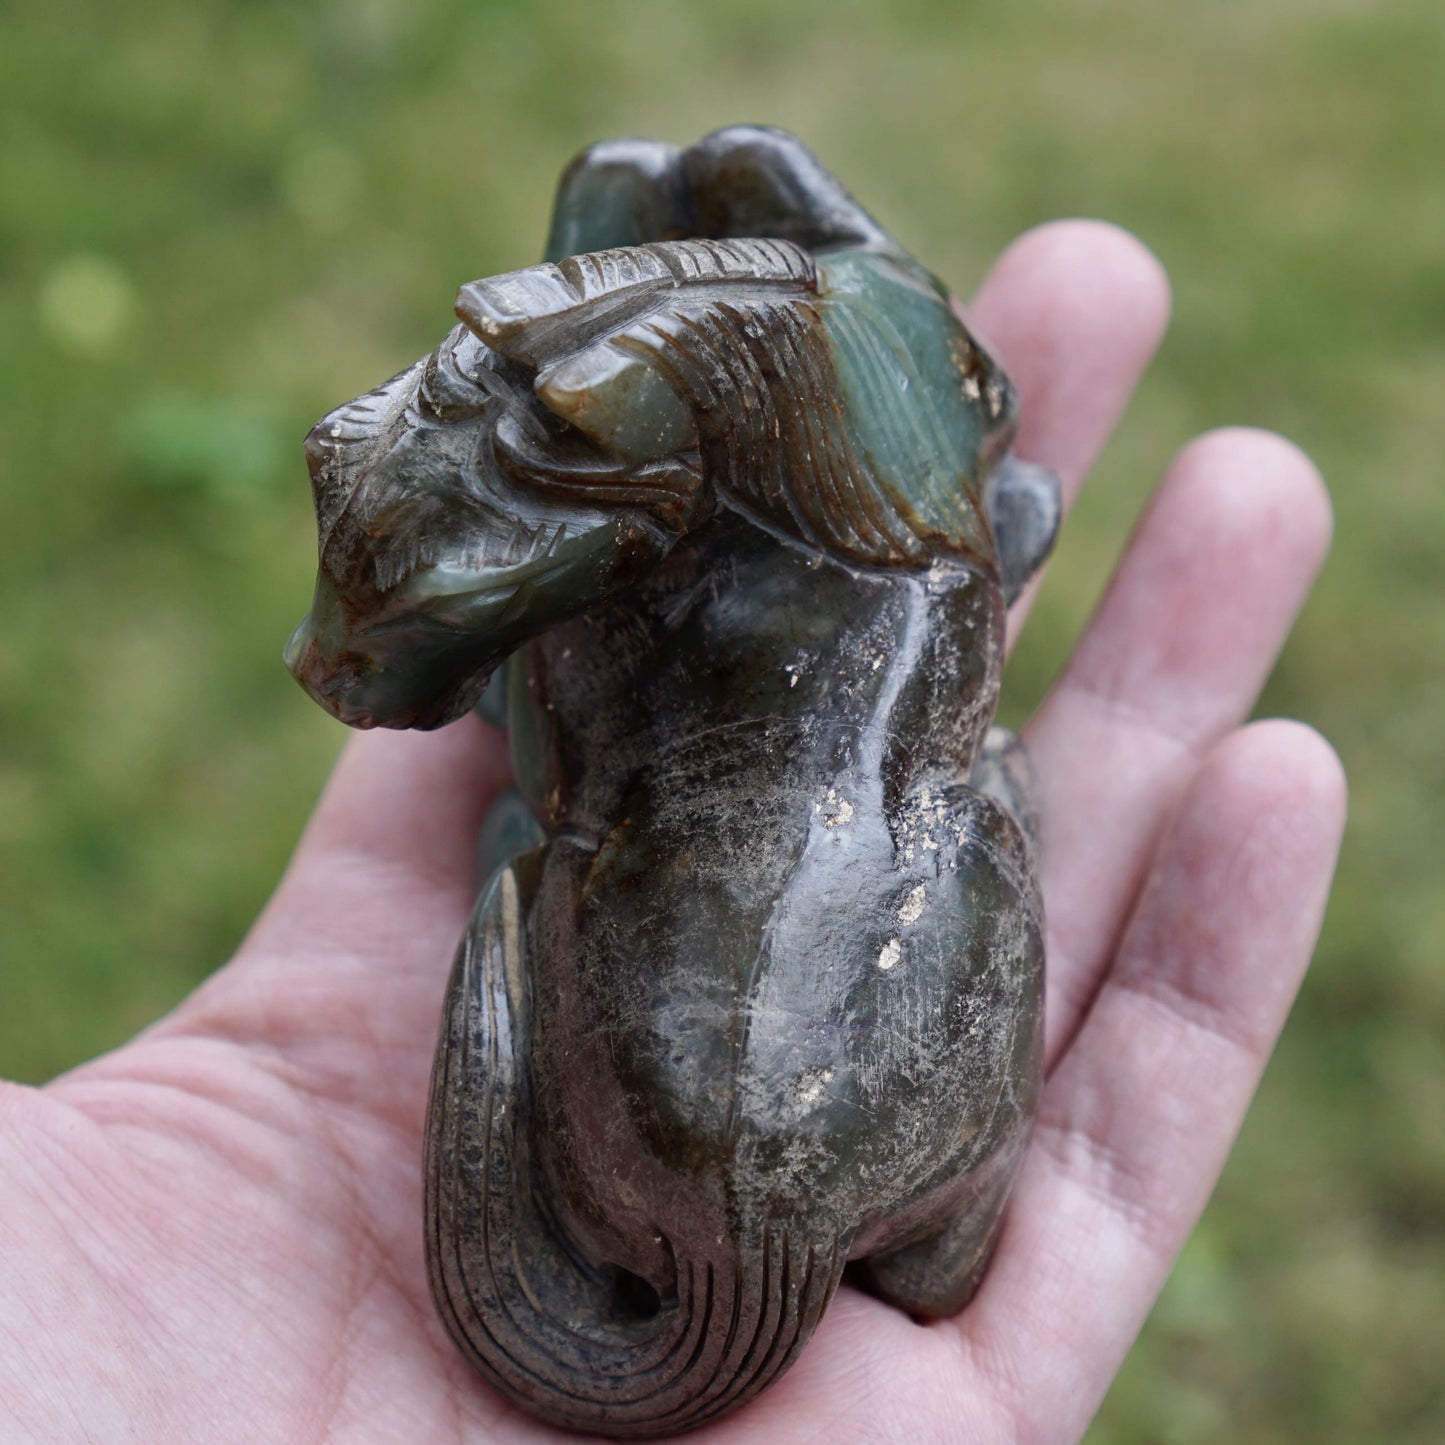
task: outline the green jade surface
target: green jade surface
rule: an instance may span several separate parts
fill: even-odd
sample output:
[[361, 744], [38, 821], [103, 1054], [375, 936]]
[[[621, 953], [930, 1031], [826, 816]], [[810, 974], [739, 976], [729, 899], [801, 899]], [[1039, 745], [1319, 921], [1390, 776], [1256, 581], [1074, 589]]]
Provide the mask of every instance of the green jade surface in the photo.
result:
[[560, 181], [546, 264], [462, 287], [456, 327], [431, 355], [321, 421], [306, 440], [321, 537], [316, 601], [288, 647], [288, 665], [315, 700], [353, 726], [439, 727], [478, 703], [491, 675], [504, 678], [516, 781], [483, 830], [484, 886], [447, 990], [427, 1125], [425, 1229], [434, 1300], [457, 1345], [490, 1383], [548, 1422], [623, 1437], [689, 1429], [743, 1404], [781, 1375], [802, 1350], [843, 1276], [923, 1318], [957, 1312], [980, 1280], [1030, 1128], [1040, 1082], [1043, 950], [1025, 761], [1016, 741], [994, 727], [1006, 610], [1051, 546], [1060, 506], [1053, 476], [1011, 456], [1017, 406], [1008, 381], [959, 322], [946, 293], [790, 135], [738, 126], [683, 150], [643, 140], [603, 143], [581, 154]]

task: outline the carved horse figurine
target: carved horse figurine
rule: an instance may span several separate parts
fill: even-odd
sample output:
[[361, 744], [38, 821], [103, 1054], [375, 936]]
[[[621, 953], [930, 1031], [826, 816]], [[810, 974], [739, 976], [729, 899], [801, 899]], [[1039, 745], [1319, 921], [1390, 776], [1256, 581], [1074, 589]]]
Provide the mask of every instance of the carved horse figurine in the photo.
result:
[[1050, 547], [1059, 514], [1055, 479], [1009, 454], [1017, 413], [1010, 384], [956, 318], [945, 292], [790, 135], [734, 127], [684, 150], [637, 140], [587, 150], [562, 177], [545, 265], [461, 287], [457, 328], [425, 359], [321, 421], [306, 440], [321, 539], [316, 602], [287, 649], [289, 666], [316, 701], [353, 726], [438, 727], [472, 707], [504, 658], [516, 785], [483, 834], [489, 873], [449, 983], [426, 1128], [426, 1234], [433, 1295], [455, 1343], [491, 1383], [546, 1421], [623, 1437], [686, 1430], [748, 1401], [790, 1367], [852, 1261], [858, 1284], [922, 1318], [957, 1312], [978, 1285], [1028, 1133], [1040, 1080], [1042, 933], [1022, 754], [993, 721], [1007, 608]]

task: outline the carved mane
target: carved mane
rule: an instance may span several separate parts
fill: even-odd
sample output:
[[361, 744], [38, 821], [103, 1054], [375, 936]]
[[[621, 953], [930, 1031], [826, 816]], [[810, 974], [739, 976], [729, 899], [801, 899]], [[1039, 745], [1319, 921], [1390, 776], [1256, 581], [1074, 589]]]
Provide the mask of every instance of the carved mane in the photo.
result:
[[[994, 550], [978, 494], [977, 471], [920, 377], [905, 397], [911, 363], [903, 340], [875, 309], [829, 299], [813, 256], [790, 241], [743, 239], [667, 242], [594, 253], [471, 284], [458, 295], [457, 312], [479, 338], [510, 359], [537, 368], [536, 392], [554, 411], [585, 430], [605, 450], [627, 423], [617, 415], [650, 379], [666, 383], [649, 397], [666, 417], [668, 401], [685, 406], [705, 477], [727, 501], [771, 527], [851, 563], [881, 567], [924, 567], [943, 551], [991, 568]], [[548, 460], [529, 451], [530, 479], [570, 488], [580, 502], [589, 496], [589, 473], [563, 452]], [[866, 424], [849, 404], [838, 372], [841, 356], [869, 409]], [[968, 361], [977, 355], [959, 326]], [[998, 396], [995, 414], [1002, 417], [1008, 398]], [[610, 407], [608, 386], [621, 398]]]

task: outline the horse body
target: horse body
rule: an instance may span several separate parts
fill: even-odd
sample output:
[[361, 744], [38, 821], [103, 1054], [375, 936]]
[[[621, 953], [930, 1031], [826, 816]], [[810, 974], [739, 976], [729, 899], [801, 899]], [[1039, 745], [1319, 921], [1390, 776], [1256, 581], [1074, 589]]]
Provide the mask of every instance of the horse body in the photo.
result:
[[[996, 695], [1002, 607], [997, 584], [964, 567], [860, 579], [739, 518], [726, 517], [684, 546], [627, 606], [604, 607], [529, 644], [510, 715], [520, 781], [550, 838], [518, 873], [528, 998], [528, 1097], [520, 1100], [536, 1187], [607, 1309], [617, 1309], [616, 1270], [645, 1283], [663, 1316], [680, 1310], [679, 1268], [703, 1261], [716, 1272], [783, 1249], [808, 1258], [819, 1311], [846, 1262], [936, 1233], [967, 1207], [969, 1189], [1016, 1146], [1037, 1072], [1038, 917], [1016, 828], [1003, 809], [966, 786]], [[753, 1280], [756, 1297], [736, 1305], [763, 1332], [769, 1307], [763, 1280]], [[799, 1322], [779, 1303], [774, 1331]], [[992, 1190], [973, 1208], [985, 1214], [997, 1204]]]
[[[957, 321], [943, 292], [789, 136], [738, 129], [682, 152], [641, 142], [597, 149], [564, 176], [553, 237], [614, 248], [462, 288], [459, 329], [426, 361], [318, 425], [309, 444], [323, 543], [316, 604], [289, 653], [297, 677], [338, 716], [361, 725], [437, 726], [472, 704], [488, 671], [510, 653], [510, 736], [529, 838], [495, 861], [447, 988], [427, 1129], [427, 1239], [433, 1294], [453, 1339], [487, 1378], [541, 1417], [572, 1428], [651, 1436], [697, 1425], [753, 1397], [790, 1365], [854, 1259], [860, 1284], [922, 1317], [957, 1311], [977, 1286], [1027, 1134], [1041, 1074], [1042, 927], [1017, 747], [993, 731], [1007, 605], [1039, 563], [1057, 520], [1057, 484], [1007, 455], [1016, 419], [1007, 381]], [[718, 238], [653, 244], [670, 229]]]

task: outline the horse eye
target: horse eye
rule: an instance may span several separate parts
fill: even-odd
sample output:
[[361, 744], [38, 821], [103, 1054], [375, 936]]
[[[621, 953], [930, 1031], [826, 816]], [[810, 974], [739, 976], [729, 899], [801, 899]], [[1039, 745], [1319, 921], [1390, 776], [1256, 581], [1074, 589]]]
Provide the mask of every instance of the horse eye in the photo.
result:
[[476, 416], [485, 410], [490, 400], [489, 395], [446, 363], [442, 355], [445, 348], [440, 348], [427, 358], [417, 390], [416, 407], [422, 415], [439, 422], [451, 424]]

